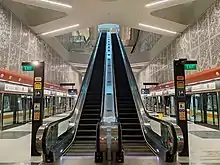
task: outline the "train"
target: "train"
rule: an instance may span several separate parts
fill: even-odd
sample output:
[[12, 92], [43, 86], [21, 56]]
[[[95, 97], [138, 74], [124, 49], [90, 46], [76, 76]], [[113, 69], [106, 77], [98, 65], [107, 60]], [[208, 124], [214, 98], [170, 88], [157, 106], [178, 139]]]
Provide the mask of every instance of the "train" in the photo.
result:
[[[219, 119], [220, 93], [220, 77], [219, 75], [220, 71], [220, 67], [216, 68], [197, 73], [186, 77], [186, 87], [185, 85], [186, 93], [186, 101], [187, 117], [188, 121], [194, 122], [194, 123], [203, 125], [211, 128], [220, 129], [219, 123]], [[175, 100], [175, 91], [173, 82], [170, 82], [163, 84], [150, 88], [150, 93], [148, 94], [142, 95], [144, 101], [147, 109], [155, 112], [159, 112], [164, 114], [165, 116], [176, 117]]]
[[[1, 130], [10, 128], [22, 124], [32, 121], [32, 116], [33, 88], [32, 83], [33, 85], [33, 78], [4, 70], [0, 69], [0, 127]], [[58, 85], [51, 84], [49, 83], [45, 83], [44, 92], [44, 109], [43, 114], [44, 118], [50, 117], [50, 116], [66, 112], [72, 110], [75, 104], [77, 98], [77, 94], [71, 95], [69, 94], [67, 89], [63, 88]]]

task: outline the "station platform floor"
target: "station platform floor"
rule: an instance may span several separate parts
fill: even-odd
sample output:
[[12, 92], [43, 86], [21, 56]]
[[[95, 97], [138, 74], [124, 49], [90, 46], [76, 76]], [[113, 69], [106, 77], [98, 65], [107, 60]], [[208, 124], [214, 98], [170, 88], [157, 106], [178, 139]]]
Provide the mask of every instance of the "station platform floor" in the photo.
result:
[[[189, 132], [189, 136], [190, 156], [187, 158], [179, 157], [177, 163], [173, 163], [170, 165], [220, 165], [220, 131], [209, 128], [202, 126], [189, 122], [188, 124]], [[26, 165], [30, 164], [37, 165], [42, 161], [40, 157], [31, 157], [30, 140], [31, 142], [31, 123], [27, 123], [27, 124], [0, 132], [0, 165], [10, 165], [14, 164], [19, 165]], [[164, 165], [165, 163], [161, 162], [155, 157], [125, 157], [125, 161], [124, 165], [141, 165], [145, 164], [152, 165]], [[94, 157], [63, 157], [54, 164], [71, 165], [71, 164], [80, 165], [94, 165]], [[69, 112], [61, 114], [45, 119], [44, 122], [56, 120], [59, 118], [65, 117]], [[167, 118], [167, 120], [176, 120], [173, 118]]]

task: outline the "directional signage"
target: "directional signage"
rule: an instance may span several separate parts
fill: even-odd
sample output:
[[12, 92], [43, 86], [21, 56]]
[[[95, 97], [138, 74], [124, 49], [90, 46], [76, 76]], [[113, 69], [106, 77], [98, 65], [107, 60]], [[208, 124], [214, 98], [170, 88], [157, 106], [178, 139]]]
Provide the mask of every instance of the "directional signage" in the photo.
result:
[[184, 64], [184, 69], [187, 70], [196, 70], [197, 68], [197, 64]]
[[42, 81], [42, 77], [35, 77], [35, 81]]
[[25, 71], [34, 71], [34, 66], [30, 65], [24, 65], [23, 67], [22, 65], [22, 70]]
[[42, 88], [42, 82], [35, 82], [34, 85], [34, 89], [41, 90]]
[[36, 121], [40, 120], [40, 103], [34, 103], [34, 120]]

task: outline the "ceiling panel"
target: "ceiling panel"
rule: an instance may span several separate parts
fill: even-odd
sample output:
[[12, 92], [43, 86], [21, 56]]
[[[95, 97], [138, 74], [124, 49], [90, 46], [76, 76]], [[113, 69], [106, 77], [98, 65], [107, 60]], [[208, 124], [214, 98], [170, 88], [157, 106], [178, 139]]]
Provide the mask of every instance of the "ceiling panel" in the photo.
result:
[[194, 23], [204, 12], [205, 11], [216, 1], [214, 0], [197, 0], [191, 2], [179, 5], [166, 8], [155, 11], [151, 13], [151, 15], [168, 20], [176, 22], [181, 24], [188, 25]]
[[11, 1], [13, 0], [2, 0], [2, 4], [8, 8], [22, 21], [26, 24], [30, 26], [35, 26], [47, 23], [48, 22], [62, 18], [68, 15], [66, 13], [53, 10], [39, 7], [27, 5], [22, 3]]

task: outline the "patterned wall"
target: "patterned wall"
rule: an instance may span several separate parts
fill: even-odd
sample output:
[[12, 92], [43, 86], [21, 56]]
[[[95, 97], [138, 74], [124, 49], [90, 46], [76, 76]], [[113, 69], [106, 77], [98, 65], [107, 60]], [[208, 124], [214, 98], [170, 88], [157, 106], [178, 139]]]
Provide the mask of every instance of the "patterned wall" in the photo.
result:
[[139, 37], [140, 36], [138, 40], [135, 52], [137, 53], [140, 52], [148, 51], [152, 49], [153, 47], [158, 41], [162, 36], [162, 35], [149, 32], [144, 31], [140, 31]]
[[211, 6], [196, 23], [188, 28], [169, 45], [158, 55], [151, 61], [150, 65], [138, 75], [137, 80], [141, 88], [142, 83], [147, 81], [163, 83], [173, 80], [173, 60], [177, 58], [182, 58], [186, 57], [187, 59], [194, 60], [196, 59], [198, 63], [198, 67], [197, 71], [187, 71], [186, 75], [192, 74], [196, 72], [211, 68], [215, 68], [215, 67], [220, 65], [220, 0], [217, 0], [216, 3]]
[[78, 73], [73, 70], [70, 65], [65, 62], [52, 48], [41, 39], [31, 32], [31, 30], [18, 19], [9, 11], [0, 5], [0, 68], [1, 68], [32, 76], [33, 73], [29, 72], [21, 72], [21, 61], [27, 61], [36, 60], [45, 61], [46, 66], [45, 71], [46, 77], [45, 75], [46, 81], [54, 84], [58, 84], [61, 82], [75, 82], [77, 87], [79, 86], [78, 81]]

